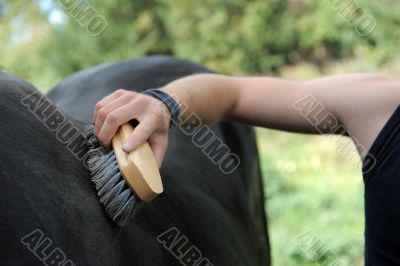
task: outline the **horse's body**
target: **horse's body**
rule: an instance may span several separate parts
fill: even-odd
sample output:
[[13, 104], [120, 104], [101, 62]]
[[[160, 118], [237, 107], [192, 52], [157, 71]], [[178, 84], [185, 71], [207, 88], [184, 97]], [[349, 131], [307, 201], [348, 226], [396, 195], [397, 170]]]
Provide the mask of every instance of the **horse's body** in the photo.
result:
[[[240, 159], [241, 163], [238, 169], [227, 176], [203, 152], [192, 143], [192, 138], [177, 128], [170, 129], [170, 143], [161, 171], [165, 192], [145, 206], [124, 229], [116, 226], [107, 216], [98, 200], [96, 192], [84, 163], [84, 156], [78, 156], [76, 145], [60, 140], [62, 125], [57, 129], [51, 123], [55, 116], [43, 110], [27, 97], [36, 90], [32, 86], [16, 78], [0, 73], [0, 136], [2, 151], [0, 158], [0, 178], [1, 182], [0, 207], [2, 214], [0, 225], [1, 240], [0, 249], [0, 265], [50, 265], [156, 265], [269, 265], [269, 252], [258, 158], [253, 129], [246, 126], [230, 123], [221, 123], [211, 127], [214, 131]], [[158, 87], [179, 77], [198, 72], [208, 72], [205, 68], [186, 61], [165, 57], [151, 57], [138, 60], [105, 65], [77, 73], [63, 81], [49, 93], [49, 98], [66, 113], [63, 125], [69, 123], [80, 132], [89, 123], [94, 105], [99, 99], [119, 88], [141, 90], [151, 87]], [[46, 248], [46, 239], [51, 240], [51, 245]]]

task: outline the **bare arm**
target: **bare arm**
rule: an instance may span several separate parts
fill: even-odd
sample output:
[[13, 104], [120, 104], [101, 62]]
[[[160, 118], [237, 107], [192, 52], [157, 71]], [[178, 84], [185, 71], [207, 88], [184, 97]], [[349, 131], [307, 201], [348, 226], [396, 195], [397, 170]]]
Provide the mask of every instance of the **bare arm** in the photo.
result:
[[181, 95], [183, 101], [187, 101], [191, 111], [195, 112], [208, 123], [224, 119], [239, 121], [259, 126], [301, 133], [330, 134], [349, 134], [357, 143], [361, 155], [368, 149], [394, 110], [400, 103], [400, 82], [371, 74], [353, 74], [332, 76], [305, 82], [299, 82], [267, 77], [247, 77], [243, 78], [204, 74], [176, 81], [166, 86], [163, 90], [176, 95]]
[[[233, 77], [211, 74], [200, 74], [183, 78], [175, 81], [162, 88], [166, 92], [175, 97], [181, 105], [187, 107], [182, 116], [182, 122], [192, 113], [196, 114], [206, 123], [211, 124], [220, 120], [234, 120], [265, 127], [304, 133], [335, 133], [344, 134], [343, 130], [332, 131], [335, 127], [344, 129], [350, 132], [363, 146], [368, 148], [393, 111], [400, 104], [400, 98], [398, 82], [368, 74], [357, 74], [336, 76], [305, 82], [290, 81], [276, 78], [250, 77]], [[130, 151], [146, 140], [150, 142], [160, 165], [167, 146], [168, 120], [159, 107], [158, 100], [132, 92], [118, 91], [102, 100], [97, 104], [93, 119], [96, 126], [96, 133], [103, 146], [109, 146], [112, 137], [120, 125], [134, 118], [140, 121], [140, 125], [126, 143], [125, 150]]]
[[[259, 126], [296, 132], [309, 133], [318, 133], [319, 131], [315, 126], [309, 123], [299, 111], [296, 107], [296, 103], [309, 96], [315, 97], [315, 91], [305, 83], [275, 78], [261, 77], [233, 77], [209, 74], [202, 74], [181, 79], [171, 83], [162, 89], [174, 96], [183, 104], [187, 105], [189, 109], [183, 116], [183, 120], [191, 113], [195, 113], [201, 117], [205, 123], [211, 124], [220, 120], [233, 120]], [[323, 110], [323, 115], [327, 114], [327, 110]], [[321, 127], [322, 132], [327, 132]]]

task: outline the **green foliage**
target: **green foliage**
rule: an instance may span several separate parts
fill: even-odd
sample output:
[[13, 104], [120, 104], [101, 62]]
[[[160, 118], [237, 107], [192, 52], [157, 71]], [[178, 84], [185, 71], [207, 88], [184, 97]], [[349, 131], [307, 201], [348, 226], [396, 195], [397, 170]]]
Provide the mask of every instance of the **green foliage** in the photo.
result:
[[[305, 1], [287, 0], [209, 0], [199, 1], [177, 0], [112, 0], [108, 1], [96, 0], [44, 0], [28, 1], [17, 0], [3, 3], [0, 30], [2, 64], [12, 72], [29, 80], [37, 81], [39, 85], [49, 85], [67, 75], [87, 67], [104, 62], [126, 59], [151, 54], [170, 54], [194, 60], [221, 72], [234, 73], [263, 73], [280, 69], [284, 65], [301, 63], [307, 61], [322, 67], [331, 60], [350, 57], [355, 55], [366, 59], [371, 66], [377, 66], [391, 59], [397, 53], [397, 45], [400, 38], [400, 22], [397, 15], [400, 11], [400, 4], [395, 1], [387, 0], [378, 2], [370, 0], [342, 0], [338, 2], [354, 3], [377, 21], [377, 28], [369, 36], [359, 36], [350, 20], [345, 18], [346, 12], [332, 5], [339, 0], [309, 0]], [[96, 37], [91, 36], [83, 22], [91, 20], [90, 16], [85, 17], [86, 3], [95, 9], [95, 16], [103, 16], [109, 25], [104, 32]], [[56, 11], [64, 13], [64, 22], [60, 24], [50, 23], [46, 16], [52, 15]], [[363, 18], [352, 15], [353, 22]], [[39, 8], [40, 4], [47, 4], [47, 9]], [[18, 39], [21, 34], [26, 37]]]
[[[363, 187], [361, 170], [350, 161], [340, 152], [339, 137], [332, 138], [325, 136], [309, 136], [259, 129], [257, 132], [263, 172], [265, 189], [267, 196], [266, 200], [272, 248], [273, 265], [281, 266], [348, 265], [363, 266], [364, 225], [363, 202]], [[326, 254], [334, 254], [331, 258]], [[355, 149], [350, 152], [356, 153]]]

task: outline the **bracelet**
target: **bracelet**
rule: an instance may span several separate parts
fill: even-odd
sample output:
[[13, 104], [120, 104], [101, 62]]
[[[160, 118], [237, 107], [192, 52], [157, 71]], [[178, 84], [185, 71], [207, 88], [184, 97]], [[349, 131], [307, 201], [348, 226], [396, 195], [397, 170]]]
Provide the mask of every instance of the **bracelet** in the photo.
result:
[[179, 105], [174, 98], [165, 92], [161, 90], [157, 89], [150, 89], [143, 91], [143, 94], [154, 97], [155, 98], [159, 100], [165, 104], [169, 111], [171, 116], [171, 120], [177, 123], [180, 116], [181, 112]]

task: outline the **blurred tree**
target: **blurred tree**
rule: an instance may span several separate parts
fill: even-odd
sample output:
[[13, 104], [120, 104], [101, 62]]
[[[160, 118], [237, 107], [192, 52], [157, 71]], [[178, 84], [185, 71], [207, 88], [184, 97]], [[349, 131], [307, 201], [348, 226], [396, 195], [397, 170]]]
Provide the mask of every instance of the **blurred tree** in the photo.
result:
[[[263, 73], [276, 70], [285, 65], [309, 61], [320, 66], [334, 59], [346, 58], [354, 55], [366, 57], [373, 66], [392, 59], [397, 53], [397, 46], [400, 39], [400, 21], [397, 15], [400, 11], [400, 3], [389, 0], [378, 2], [370, 0], [351, 1], [321, 0], [206, 0], [200, 1], [172, 0], [38, 0], [32, 1], [14, 0], [1, 2], [0, 48], [1, 64], [14, 73], [39, 84], [52, 84], [62, 77], [95, 64], [153, 54], [170, 54], [194, 60], [207, 65], [219, 71], [233, 73]], [[355, 15], [363, 12], [376, 20], [377, 28], [367, 36], [358, 36], [353, 22], [360, 18]], [[94, 17], [103, 17], [107, 23], [105, 30], [97, 36], [93, 36], [88, 28], [88, 24]], [[337, 8], [334, 3], [345, 2], [349, 4], [343, 8]], [[347, 6], [354, 7], [350, 11]]]
[[[37, 5], [33, 2], [29, 2], [21, 0], [14, 0], [11, 2], [1, 2], [0, 33], [0, 56], [2, 60], [0, 64], [10, 71], [28, 79], [32, 79], [35, 75], [44, 77], [43, 72], [39, 69], [43, 67], [45, 61], [37, 51], [41, 49], [50, 39], [48, 38], [51, 28], [47, 21], [47, 16], [41, 13]], [[57, 74], [54, 71], [51, 75]]]

